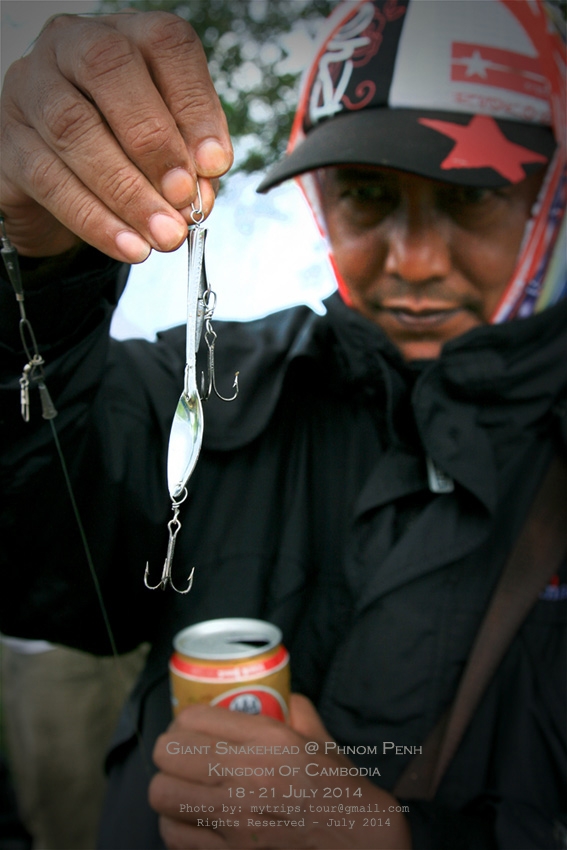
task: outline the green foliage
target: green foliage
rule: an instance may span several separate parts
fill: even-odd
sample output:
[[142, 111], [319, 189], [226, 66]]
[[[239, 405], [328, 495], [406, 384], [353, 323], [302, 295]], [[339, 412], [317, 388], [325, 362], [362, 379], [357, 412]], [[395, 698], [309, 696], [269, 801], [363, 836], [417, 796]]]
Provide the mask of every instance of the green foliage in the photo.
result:
[[548, 0], [551, 4], [557, 7], [561, 13], [564, 19], [567, 18], [567, 0]]
[[298, 80], [308, 53], [309, 41], [316, 33], [321, 22], [337, 4], [337, 0], [132, 0], [101, 0], [101, 9], [105, 12], [128, 8], [174, 12], [190, 22], [200, 37], [206, 53], [212, 77], [225, 110], [237, 153], [237, 169], [250, 172], [266, 167], [284, 152], [296, 105]]

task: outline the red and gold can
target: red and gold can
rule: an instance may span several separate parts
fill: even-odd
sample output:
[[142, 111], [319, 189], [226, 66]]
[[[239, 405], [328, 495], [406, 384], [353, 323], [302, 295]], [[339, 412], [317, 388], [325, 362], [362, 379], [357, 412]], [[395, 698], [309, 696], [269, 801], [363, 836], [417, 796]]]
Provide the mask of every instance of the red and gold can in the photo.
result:
[[182, 630], [174, 637], [174, 651], [169, 664], [173, 712], [176, 716], [182, 708], [195, 703], [206, 703], [252, 714], [265, 714], [282, 721], [287, 721], [290, 688], [289, 655], [281, 642], [282, 636], [279, 628], [267, 622], [244, 618], [225, 618], [202, 622]]

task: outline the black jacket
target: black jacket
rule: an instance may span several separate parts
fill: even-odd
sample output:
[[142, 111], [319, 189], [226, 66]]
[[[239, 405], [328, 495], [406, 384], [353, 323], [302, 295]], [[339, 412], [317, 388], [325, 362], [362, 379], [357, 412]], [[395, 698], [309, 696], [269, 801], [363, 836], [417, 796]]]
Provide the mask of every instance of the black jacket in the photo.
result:
[[[204, 446], [183, 512], [174, 565], [178, 586], [195, 566], [195, 586], [188, 596], [147, 591], [142, 582], [146, 560], [157, 582], [164, 561], [170, 505], [165, 480], [166, 439], [182, 384], [184, 329], [168, 330], [156, 343], [107, 341], [107, 323], [117, 276], [116, 266], [97, 257], [90, 272], [70, 266], [55, 320], [53, 296], [41, 284], [31, 288], [29, 314], [35, 309], [38, 339], [46, 339], [46, 379], [59, 412], [55, 422], [115, 639], [121, 651], [150, 639], [153, 652], [110, 753], [111, 793], [102, 840], [105, 847], [160, 847], [155, 817], [144, 802], [148, 780], [132, 727], [138, 722], [148, 751], [169, 720], [167, 662], [174, 633], [194, 621], [223, 616], [257, 616], [280, 624], [291, 655], [294, 687], [312, 698], [330, 732], [341, 744], [401, 744], [407, 755], [355, 756], [358, 764], [379, 767], [381, 786], [392, 788], [413, 747], [420, 745], [451, 698], [490, 593], [553, 451], [566, 452], [567, 303], [524, 321], [477, 329], [446, 345], [438, 361], [407, 366], [379, 330], [331, 296], [325, 317], [300, 307], [250, 323], [216, 323], [219, 387], [229, 389], [233, 372], [240, 370], [241, 391], [236, 402], [206, 401]], [[565, 801], [565, 582], [565, 566], [526, 620], [488, 690], [432, 805], [411, 803], [410, 817], [416, 850], [467, 848], [514, 850], [559, 847]], [[5, 346], [2, 359], [2, 495], [3, 587], [0, 629], [9, 634], [48, 639], [107, 654], [110, 647], [49, 426], [34, 408], [30, 424], [20, 421], [18, 401], [22, 356], [13, 354], [14, 311], [3, 314]], [[426, 456], [456, 482], [454, 492], [438, 496], [428, 488]]]

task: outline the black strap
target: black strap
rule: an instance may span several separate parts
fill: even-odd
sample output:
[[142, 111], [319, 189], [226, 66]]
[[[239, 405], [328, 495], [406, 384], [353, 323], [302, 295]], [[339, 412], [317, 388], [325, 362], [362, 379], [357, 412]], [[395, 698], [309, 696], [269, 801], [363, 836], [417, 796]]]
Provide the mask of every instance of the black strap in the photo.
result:
[[556, 455], [551, 462], [533, 502], [522, 530], [504, 567], [474, 642], [453, 703], [437, 723], [423, 744], [422, 752], [409, 763], [396, 784], [394, 794], [400, 798], [432, 800], [455, 753], [486, 688], [516, 633], [547, 582], [559, 567], [567, 551], [567, 465], [563, 459]]

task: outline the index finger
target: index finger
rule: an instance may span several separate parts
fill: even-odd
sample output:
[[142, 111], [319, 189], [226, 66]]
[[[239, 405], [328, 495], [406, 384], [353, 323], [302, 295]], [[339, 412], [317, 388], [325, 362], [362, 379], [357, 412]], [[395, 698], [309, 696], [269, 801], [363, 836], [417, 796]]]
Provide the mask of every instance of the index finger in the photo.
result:
[[264, 714], [253, 715], [238, 711], [231, 711], [223, 707], [200, 704], [194, 704], [182, 710], [171, 725], [170, 729], [188, 730], [194, 733], [202, 734], [234, 743], [258, 740], [268, 737], [273, 740], [275, 735], [278, 742], [289, 739], [290, 733], [295, 739], [296, 735], [285, 724]]
[[156, 86], [175, 121], [193, 159], [198, 175], [211, 178], [220, 177], [230, 168], [233, 158], [233, 152], [225, 116], [208, 71], [206, 56], [200, 41], [190, 24], [177, 16], [158, 12], [142, 20], [141, 16], [126, 16], [116, 18], [116, 28], [131, 35], [134, 39], [149, 68]]

